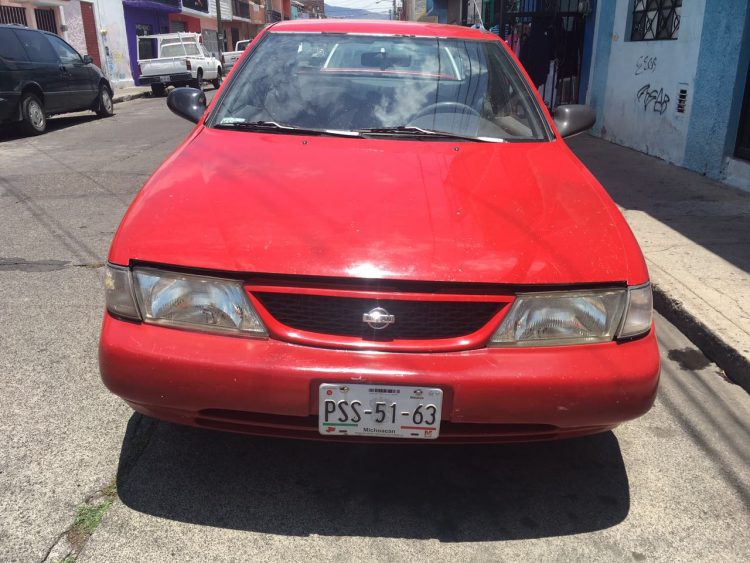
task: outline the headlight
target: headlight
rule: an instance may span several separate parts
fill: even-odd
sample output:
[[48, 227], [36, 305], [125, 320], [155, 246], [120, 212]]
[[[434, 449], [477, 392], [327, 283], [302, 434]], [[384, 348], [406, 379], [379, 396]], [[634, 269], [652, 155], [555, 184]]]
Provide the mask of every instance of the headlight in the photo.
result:
[[114, 315], [153, 323], [190, 329], [260, 337], [268, 336], [265, 327], [247, 297], [240, 281], [180, 273], [150, 268], [135, 268], [132, 272], [126, 267], [107, 265], [105, 273], [106, 304], [108, 311]]
[[627, 291], [622, 289], [621, 289], [519, 294], [500, 326], [490, 340], [489, 346], [541, 346], [592, 343], [610, 341], [615, 337], [627, 302]]
[[149, 268], [137, 268], [133, 270], [135, 293], [144, 321], [153, 323], [199, 330], [264, 337], [268, 336], [265, 327], [247, 297], [240, 281], [180, 273]]

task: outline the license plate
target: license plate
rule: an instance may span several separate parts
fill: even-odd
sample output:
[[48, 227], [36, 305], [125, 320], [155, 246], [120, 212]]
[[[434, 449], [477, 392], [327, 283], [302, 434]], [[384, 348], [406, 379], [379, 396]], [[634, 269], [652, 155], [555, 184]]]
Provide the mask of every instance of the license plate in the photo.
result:
[[163, 82], [169, 82], [170, 80], [170, 76], [168, 75], [164, 75], [160, 76], [160, 81]]
[[368, 436], [419, 439], [434, 439], [438, 437], [440, 427], [443, 391], [437, 388], [356, 384], [326, 384], [319, 386], [319, 431], [322, 435], [333, 436], [345, 435], [350, 436]]

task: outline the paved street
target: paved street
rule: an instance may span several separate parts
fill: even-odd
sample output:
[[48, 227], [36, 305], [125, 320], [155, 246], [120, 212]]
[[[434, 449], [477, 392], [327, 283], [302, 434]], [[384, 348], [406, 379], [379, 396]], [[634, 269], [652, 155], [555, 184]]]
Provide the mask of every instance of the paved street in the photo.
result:
[[77, 561], [402, 560], [659, 560], [750, 561], [750, 398], [662, 317], [656, 317], [663, 362], [661, 388], [655, 407], [644, 417], [600, 436], [555, 443], [505, 446], [357, 446], [267, 440], [180, 427], [136, 416], [99, 383], [96, 354], [103, 301], [101, 278], [109, 242], [126, 207], [151, 172], [190, 130], [191, 124], [170, 114], [163, 99], [143, 99], [117, 104], [115, 118], [63, 117], [50, 120], [50, 133], [38, 138], [20, 138], [0, 129], [0, 375], [0, 561], [44, 561], [61, 555], [78, 507], [114, 481], [118, 495], [79, 556]]

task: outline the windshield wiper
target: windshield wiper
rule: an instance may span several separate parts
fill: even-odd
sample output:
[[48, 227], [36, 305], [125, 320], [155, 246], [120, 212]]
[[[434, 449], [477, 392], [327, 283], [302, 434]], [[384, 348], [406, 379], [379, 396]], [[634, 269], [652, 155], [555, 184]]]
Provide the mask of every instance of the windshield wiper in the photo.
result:
[[360, 133], [355, 131], [328, 129], [322, 129], [304, 128], [296, 126], [278, 123], [274, 121], [264, 121], [233, 121], [221, 122], [214, 125], [214, 128], [227, 129], [233, 129], [249, 131], [278, 132], [312, 135], [328, 135], [350, 137], [361, 137]]
[[500, 138], [477, 136], [465, 135], [451, 132], [427, 129], [416, 126], [405, 125], [400, 126], [372, 128], [366, 129], [360, 129], [356, 132], [366, 135], [370, 134], [379, 135], [399, 135], [417, 137], [426, 137], [450, 139], [459, 139], [477, 142], [505, 142], [505, 140]]

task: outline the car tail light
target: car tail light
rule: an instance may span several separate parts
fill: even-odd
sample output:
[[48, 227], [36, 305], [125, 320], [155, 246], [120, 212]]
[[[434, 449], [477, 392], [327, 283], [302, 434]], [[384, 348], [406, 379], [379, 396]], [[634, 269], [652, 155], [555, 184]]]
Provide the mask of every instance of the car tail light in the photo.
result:
[[192, 67], [191, 64], [190, 60], [186, 60], [185, 62], [186, 64], [186, 68], [187, 70], [191, 70]]

